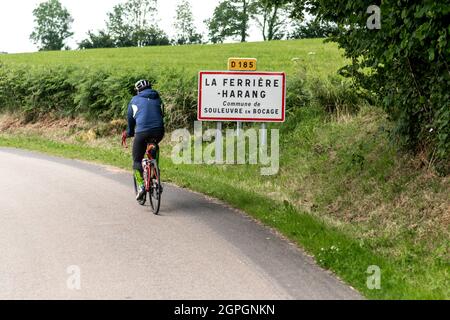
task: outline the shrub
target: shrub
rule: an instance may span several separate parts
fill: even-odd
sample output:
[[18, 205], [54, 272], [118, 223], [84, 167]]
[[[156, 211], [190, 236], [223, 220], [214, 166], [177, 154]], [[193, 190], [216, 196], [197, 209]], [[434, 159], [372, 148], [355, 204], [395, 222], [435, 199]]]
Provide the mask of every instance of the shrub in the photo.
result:
[[311, 97], [308, 86], [306, 71], [304, 68], [298, 68], [295, 74], [287, 78], [287, 96], [286, 94], [287, 112], [291, 113], [296, 111], [294, 110], [300, 107], [304, 107], [310, 104]]
[[26, 71], [25, 67], [18, 66], [13, 69], [6, 66], [7, 65], [2, 65], [0, 69], [0, 107], [4, 110], [13, 112], [16, 111], [22, 111], [22, 107], [25, 103], [24, 99], [25, 100], [27, 96], [27, 89], [26, 84], [24, 80], [26, 77]]
[[168, 130], [183, 127], [190, 127], [197, 118], [197, 101], [198, 97], [197, 78], [196, 76], [191, 76], [183, 70], [179, 70], [171, 69], [160, 73], [156, 86], [163, 94], [163, 100], [165, 105], [166, 123]]
[[310, 85], [312, 98], [313, 103], [319, 107], [324, 109], [327, 113], [336, 115], [338, 117], [345, 115], [354, 114], [358, 112], [363, 104], [366, 103], [361, 97], [355, 87], [348, 81], [337, 76], [333, 76], [326, 80], [316, 79], [312, 80]]
[[104, 69], [92, 70], [82, 68], [54, 67], [50, 68], [38, 67], [27, 67], [15, 65], [14, 67], [0, 66], [0, 108], [6, 111], [19, 111], [25, 114], [27, 120], [32, 121], [48, 115], [59, 117], [83, 116], [89, 120], [97, 120], [108, 121], [125, 117], [130, 99], [134, 94], [134, 85], [137, 80], [145, 78], [154, 83], [155, 89], [159, 90], [165, 105], [167, 127], [171, 129], [190, 126], [197, 116], [197, 81], [196, 76], [190, 76], [183, 70], [162, 70], [157, 76], [150, 71], [121, 70], [117, 71]]
[[24, 112], [31, 118], [38, 118], [43, 115], [56, 114], [63, 116], [70, 116], [74, 115], [73, 102], [73, 95], [75, 91], [75, 86], [70, 80], [70, 75], [74, 70], [64, 67], [54, 69], [50, 72], [46, 69], [40, 67], [26, 73], [26, 78], [22, 80], [24, 82], [22, 91], [27, 95], [23, 97], [25, 103], [23, 107]]
[[147, 74], [128, 71], [122, 72], [113, 72], [104, 70], [102, 71], [86, 71], [78, 75], [77, 86], [77, 91], [74, 102], [78, 113], [83, 115], [89, 119], [109, 120], [123, 117], [126, 115], [128, 104], [134, 92], [134, 85], [137, 80], [143, 78], [154, 79]]

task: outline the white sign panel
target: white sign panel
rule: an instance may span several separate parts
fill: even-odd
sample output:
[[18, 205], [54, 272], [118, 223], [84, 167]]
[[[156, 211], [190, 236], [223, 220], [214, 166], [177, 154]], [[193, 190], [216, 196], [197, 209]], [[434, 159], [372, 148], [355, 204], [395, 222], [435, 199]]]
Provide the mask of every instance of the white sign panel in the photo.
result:
[[285, 73], [278, 73], [266, 72], [262, 73], [254, 72], [237, 72], [224, 71], [220, 72], [200, 72], [199, 77], [198, 121], [228, 121], [251, 122], [285, 122], [286, 97], [286, 77]]

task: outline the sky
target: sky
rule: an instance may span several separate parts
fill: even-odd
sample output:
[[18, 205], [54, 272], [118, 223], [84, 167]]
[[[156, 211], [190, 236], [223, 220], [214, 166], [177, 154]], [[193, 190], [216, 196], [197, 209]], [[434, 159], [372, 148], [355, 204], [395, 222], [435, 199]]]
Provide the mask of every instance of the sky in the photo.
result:
[[[16, 53], [37, 51], [37, 47], [29, 40], [29, 35], [33, 32], [34, 20], [32, 12], [35, 7], [45, 0], [0, 0], [0, 52]], [[97, 30], [105, 27], [106, 14], [117, 4], [126, 0], [60, 0], [64, 7], [68, 9], [75, 21], [72, 26], [72, 30], [75, 34], [68, 42], [69, 46], [73, 49], [77, 48], [77, 43], [84, 39], [88, 30]], [[195, 22], [199, 30], [206, 34], [207, 30], [203, 22], [206, 19], [211, 17], [214, 10], [220, 0], [191, 0]], [[180, 0], [158, 0], [158, 6], [160, 21], [158, 25], [172, 37], [174, 33], [173, 26], [176, 6]], [[257, 29], [254, 26], [250, 31], [250, 41], [255, 41], [262, 40]]]

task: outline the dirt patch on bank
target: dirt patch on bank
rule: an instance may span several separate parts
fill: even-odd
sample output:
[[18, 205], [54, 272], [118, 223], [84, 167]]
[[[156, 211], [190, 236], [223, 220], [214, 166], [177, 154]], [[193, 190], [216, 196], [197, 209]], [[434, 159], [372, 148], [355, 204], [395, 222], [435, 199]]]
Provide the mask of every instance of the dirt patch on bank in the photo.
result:
[[82, 118], [62, 118], [48, 117], [39, 119], [39, 121], [27, 122], [25, 118], [19, 115], [2, 114], [0, 117], [0, 133], [16, 134], [37, 135], [45, 137], [54, 140], [68, 142], [91, 142], [103, 138], [117, 136], [126, 128], [126, 121], [121, 119], [108, 122], [96, 121], [88, 121]]
[[65, 118], [61, 119], [48, 117], [35, 122], [27, 122], [23, 116], [4, 114], [0, 116], [0, 131], [2, 132], [22, 130], [31, 130], [35, 131], [53, 129], [64, 129], [85, 128], [88, 124], [84, 119], [78, 118], [70, 119], [72, 118]]

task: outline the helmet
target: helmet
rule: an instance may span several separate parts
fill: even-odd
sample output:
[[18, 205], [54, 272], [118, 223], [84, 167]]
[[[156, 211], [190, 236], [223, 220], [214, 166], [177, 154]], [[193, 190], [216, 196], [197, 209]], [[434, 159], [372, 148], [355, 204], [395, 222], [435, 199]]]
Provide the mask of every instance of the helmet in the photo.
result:
[[140, 80], [135, 84], [135, 88], [137, 92], [140, 92], [146, 89], [151, 88], [151, 85], [149, 81], [147, 80]]

